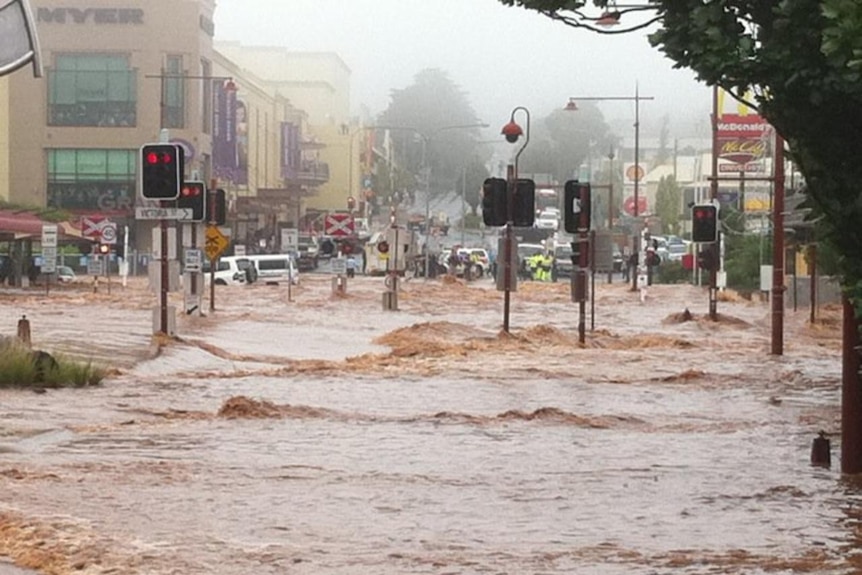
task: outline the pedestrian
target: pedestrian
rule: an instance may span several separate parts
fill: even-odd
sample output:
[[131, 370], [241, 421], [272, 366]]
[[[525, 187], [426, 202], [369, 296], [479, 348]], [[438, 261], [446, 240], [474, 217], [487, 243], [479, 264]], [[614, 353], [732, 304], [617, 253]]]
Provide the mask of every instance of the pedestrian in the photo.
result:
[[351, 253], [346, 260], [346, 274], [348, 278], [355, 278], [355, 272], [357, 265], [355, 257]]

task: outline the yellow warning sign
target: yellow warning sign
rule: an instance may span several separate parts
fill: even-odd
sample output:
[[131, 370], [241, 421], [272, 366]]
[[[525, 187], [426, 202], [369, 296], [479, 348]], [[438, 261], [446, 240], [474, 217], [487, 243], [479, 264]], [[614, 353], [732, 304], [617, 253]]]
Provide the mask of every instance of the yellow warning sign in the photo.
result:
[[229, 245], [229, 239], [221, 232], [217, 226], [209, 225], [206, 229], [205, 236], [206, 240], [205, 247], [205, 253], [210, 260], [214, 260], [220, 256]]

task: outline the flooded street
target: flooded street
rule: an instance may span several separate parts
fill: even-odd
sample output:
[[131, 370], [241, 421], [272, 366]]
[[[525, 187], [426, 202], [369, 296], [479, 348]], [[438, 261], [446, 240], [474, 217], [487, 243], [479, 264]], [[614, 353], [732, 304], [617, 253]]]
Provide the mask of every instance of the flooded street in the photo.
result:
[[[333, 295], [329, 276], [304, 274], [299, 288], [264, 285], [217, 287], [216, 313], [178, 319], [178, 339], [160, 345], [152, 339], [151, 309], [156, 299], [139, 280], [94, 295], [86, 284], [44, 292], [0, 292], [0, 334], [12, 335], [22, 314], [31, 320], [34, 347], [116, 368], [100, 387], [83, 390], [0, 390], [0, 558], [44, 574], [320, 574], [489, 573], [493, 574], [858, 573], [862, 490], [840, 474], [840, 310], [821, 308], [818, 325], [808, 326], [808, 309], [786, 315], [785, 356], [771, 357], [769, 304], [729, 296], [718, 304], [720, 322], [707, 321], [707, 292], [691, 286], [652, 286], [646, 305], [622, 283], [596, 279], [595, 327], [579, 347], [577, 305], [570, 302], [568, 284], [522, 283], [512, 297], [511, 334], [502, 331], [503, 296], [490, 281], [411, 280], [404, 283], [397, 312], [382, 310], [382, 278], [355, 278], [344, 295]], [[811, 441], [821, 429], [832, 435], [832, 469], [810, 466]], [[685, 308], [695, 317], [683, 322]]]

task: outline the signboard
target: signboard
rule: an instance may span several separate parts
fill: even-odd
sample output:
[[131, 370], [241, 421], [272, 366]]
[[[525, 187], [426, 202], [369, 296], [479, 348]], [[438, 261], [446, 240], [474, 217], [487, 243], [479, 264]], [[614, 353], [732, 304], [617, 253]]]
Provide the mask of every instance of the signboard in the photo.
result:
[[354, 220], [352, 215], [348, 213], [337, 213], [333, 214], [329, 214], [325, 217], [324, 224], [324, 230], [325, 234], [335, 237], [344, 237], [354, 235]]
[[201, 250], [196, 248], [186, 248], [184, 251], [184, 267], [186, 272], [199, 272], [202, 270], [203, 256]]
[[102, 225], [101, 232], [101, 243], [106, 244], [117, 244], [117, 223], [105, 220]]
[[87, 265], [87, 274], [94, 276], [99, 276], [103, 275], [103, 262], [101, 258], [97, 255], [93, 255], [88, 258]]
[[217, 226], [209, 225], [206, 229], [205, 236], [206, 240], [204, 249], [207, 257], [211, 260], [214, 260], [220, 256], [229, 245], [229, 239], [221, 232]]
[[41, 241], [42, 248], [51, 247], [56, 248], [58, 244], [58, 226], [55, 224], [42, 224]]
[[42, 252], [42, 259], [40, 267], [42, 273], [47, 274], [56, 272], [57, 264], [57, 247], [53, 246], [45, 246], [43, 243]]
[[346, 258], [335, 258], [331, 260], [331, 269], [333, 274], [338, 275], [346, 275], [347, 266], [346, 263]]
[[763, 159], [771, 153], [770, 147], [772, 128], [767, 121], [757, 114], [755, 110], [739, 102], [722, 89], [718, 91], [718, 101], [717, 120], [715, 125], [714, 136], [718, 150], [718, 159], [730, 162], [729, 167], [719, 167], [720, 171], [756, 171], [748, 166]]
[[107, 219], [103, 217], [85, 216], [81, 218], [82, 234], [84, 237], [96, 240], [101, 239], [101, 233], [103, 222]]
[[139, 220], [159, 220], [163, 219], [168, 220], [192, 220], [194, 211], [190, 208], [173, 208], [151, 207], [137, 207], [135, 210], [135, 218]]
[[282, 251], [298, 251], [298, 229], [292, 228], [281, 229], [281, 247]]

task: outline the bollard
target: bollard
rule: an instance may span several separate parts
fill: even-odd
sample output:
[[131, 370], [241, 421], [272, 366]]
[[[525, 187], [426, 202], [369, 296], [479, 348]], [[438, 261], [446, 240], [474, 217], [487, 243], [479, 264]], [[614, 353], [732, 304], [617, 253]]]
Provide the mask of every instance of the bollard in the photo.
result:
[[331, 286], [332, 294], [335, 295], [341, 294], [342, 295], [346, 294], [347, 288], [347, 284], [346, 280], [343, 276], [339, 275], [331, 278]]
[[25, 345], [29, 348], [31, 348], [31, 338], [30, 323], [28, 319], [27, 321], [26, 315], [22, 315], [22, 318], [18, 321], [17, 332], [18, 339]]
[[831, 467], [831, 454], [830, 441], [824, 431], [820, 431], [819, 436], [814, 439], [812, 443], [811, 454], [811, 465], [828, 468]]

